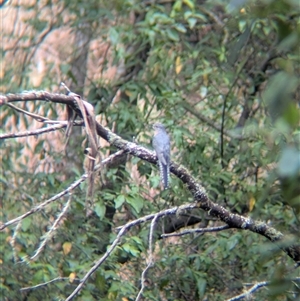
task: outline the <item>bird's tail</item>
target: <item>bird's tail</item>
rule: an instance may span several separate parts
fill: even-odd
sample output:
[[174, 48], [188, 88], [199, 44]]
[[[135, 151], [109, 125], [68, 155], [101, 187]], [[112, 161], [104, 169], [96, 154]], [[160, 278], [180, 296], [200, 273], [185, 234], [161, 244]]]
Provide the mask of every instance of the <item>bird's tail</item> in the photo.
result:
[[166, 165], [162, 163], [160, 165], [160, 176], [162, 183], [163, 181], [164, 189], [167, 189], [168, 188], [169, 180], [169, 166], [168, 164]]

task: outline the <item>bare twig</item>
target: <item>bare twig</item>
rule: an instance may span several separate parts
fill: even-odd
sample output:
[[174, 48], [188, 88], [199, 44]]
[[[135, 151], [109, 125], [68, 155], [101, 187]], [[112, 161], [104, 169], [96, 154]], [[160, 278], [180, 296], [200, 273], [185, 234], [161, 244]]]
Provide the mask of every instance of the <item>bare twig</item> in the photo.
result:
[[244, 293], [234, 297], [226, 300], [227, 301], [234, 301], [243, 299], [249, 297], [250, 295], [251, 294], [260, 288], [268, 285], [270, 283], [266, 281], [262, 282], [261, 282], [254, 285], [248, 290]]
[[142, 296], [144, 289], [145, 289], [146, 275], [149, 269], [154, 265], [153, 250], [153, 237], [154, 229], [156, 224], [157, 218], [157, 214], [153, 219], [150, 226], [149, 237], [149, 246], [148, 263], [146, 267], [143, 271], [141, 277], [141, 288], [135, 300], [138, 301], [139, 301]]
[[44, 122], [45, 121], [50, 119], [45, 117], [44, 117], [40, 115], [32, 113], [17, 107], [18, 106], [16, 106], [12, 104], [8, 103], [7, 106], [8, 106], [19, 112], [29, 116], [35, 119], [40, 122]]
[[182, 231], [177, 233], [163, 234], [162, 233], [161, 238], [165, 238], [175, 236], [182, 236], [188, 234], [198, 233], [213, 232], [217, 232], [229, 229], [231, 228], [227, 225], [223, 225], [223, 226], [216, 227], [206, 228], [190, 229]]
[[17, 138], [30, 136], [34, 136], [45, 133], [53, 131], [66, 127], [66, 125], [55, 125], [50, 127], [38, 129], [37, 130], [21, 132], [13, 133], [1, 134], [0, 136], [0, 140], [5, 139]]
[[[263, 287], [267, 286], [271, 284], [271, 282], [265, 281], [254, 284], [249, 290], [246, 291], [246, 292], [232, 298], [225, 300], [228, 301], [234, 301], [241, 300], [245, 298], [249, 298], [251, 294], [262, 287]], [[300, 277], [296, 277], [296, 278], [290, 280], [293, 281], [300, 281]]]
[[[71, 279], [68, 277], [59, 277], [55, 278], [49, 281], [42, 283], [39, 284], [34, 286], [21, 288], [20, 291], [24, 291], [31, 290], [42, 287], [55, 282], [60, 281], [68, 281]], [[80, 281], [80, 279], [79, 278], [75, 278], [74, 281]]]
[[21, 224], [21, 220], [17, 225], [14, 231], [14, 233], [10, 241], [10, 245], [11, 245], [13, 252], [13, 256], [15, 264], [17, 261], [18, 263], [18, 258], [15, 244], [17, 235], [18, 235], [19, 231], [20, 228], [22, 223]]
[[70, 193], [69, 198], [63, 209], [55, 221], [52, 226], [49, 230], [44, 236], [44, 239], [40, 244], [34, 255], [30, 258], [30, 260], [34, 260], [41, 252], [46, 245], [47, 242], [53, 237], [54, 233], [54, 232], [58, 227], [59, 224], [63, 217], [66, 213], [70, 205], [72, 197], [71, 198], [71, 194]]
[[[67, 122], [65, 121], [54, 122], [57, 123], [59, 123], [52, 126], [47, 127], [34, 130], [14, 133], [1, 134], [0, 136], [0, 140], [5, 139], [17, 138], [31, 136], [36, 136], [45, 133], [53, 131], [64, 128], [67, 126]], [[83, 122], [78, 121], [73, 124], [77, 126], [83, 124]], [[43, 123], [49, 124], [53, 123], [51, 121], [48, 121]]]
[[[56, 130], [62, 128], [66, 127], [69, 123], [66, 121], [50, 120], [50, 119], [37, 114], [32, 113], [22, 109], [10, 103], [5, 104], [17, 111], [29, 116], [40, 122], [47, 124], [56, 124], [55, 126], [46, 128], [39, 129], [31, 131], [28, 131], [16, 133], [1, 134], [0, 136], [0, 140], [3, 139], [16, 138], [30, 136], [48, 132]], [[74, 119], [72, 125], [82, 125], [84, 121], [74, 121]]]

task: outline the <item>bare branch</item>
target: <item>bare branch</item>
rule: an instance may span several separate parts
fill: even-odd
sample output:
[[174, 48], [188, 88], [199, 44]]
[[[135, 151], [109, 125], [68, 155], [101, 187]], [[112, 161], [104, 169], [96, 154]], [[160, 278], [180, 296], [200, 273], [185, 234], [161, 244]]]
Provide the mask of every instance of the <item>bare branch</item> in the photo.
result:
[[250, 293], [251, 294], [260, 288], [268, 285], [270, 283], [266, 281], [262, 282], [261, 282], [254, 285], [248, 290], [244, 293], [234, 297], [226, 300], [227, 301], [234, 301], [243, 299], [249, 297]]
[[[20, 291], [24, 291], [31, 290], [42, 287], [55, 282], [60, 281], [70, 281], [70, 278], [68, 277], [58, 277], [56, 278], [55, 278], [49, 281], [42, 283], [39, 284], [34, 286], [22, 288], [21, 287]], [[80, 281], [80, 279], [79, 278], [75, 278], [74, 281]]]
[[17, 138], [30, 136], [34, 136], [49, 132], [66, 127], [66, 125], [64, 125], [58, 124], [60, 125], [55, 125], [50, 127], [38, 129], [37, 130], [29, 131], [14, 133], [1, 134], [0, 136], [0, 140], [5, 139]]
[[14, 102], [23, 101], [34, 101], [38, 100], [45, 101], [50, 101], [54, 103], [58, 103], [67, 104], [74, 106], [75, 100], [73, 96], [67, 96], [63, 94], [51, 93], [44, 91], [27, 91], [22, 93], [12, 94], [0, 95], [0, 106], [10, 103]]
[[15, 245], [16, 241], [16, 238], [18, 234], [21, 227], [21, 221], [20, 221], [15, 228], [14, 233], [10, 241], [10, 244], [12, 248], [13, 254], [13, 258], [15, 263], [18, 262], [18, 258], [16, 249]]
[[[42, 122], [46, 124], [51, 124], [56, 123], [55, 125], [30, 131], [28, 131], [13, 133], [1, 134], [0, 136], [0, 140], [5, 139], [17, 138], [31, 136], [36, 136], [45, 133], [53, 131], [64, 128], [67, 126], [67, 121], [53, 121], [47, 120], [49, 121]], [[81, 126], [83, 125], [83, 121], [75, 121], [74, 124], [76, 126]]]
[[[227, 301], [234, 301], [241, 300], [245, 298], [249, 298], [252, 293], [253, 293], [262, 287], [263, 287], [267, 286], [271, 284], [271, 282], [265, 281], [257, 283], [256, 284], [251, 287], [251, 288], [244, 293], [234, 297], [226, 300]], [[296, 278], [290, 280], [293, 281], [300, 281], [300, 277], [296, 277]]]
[[216, 227], [206, 228], [190, 229], [182, 231], [177, 233], [163, 234], [162, 233], [161, 238], [165, 238], [175, 236], [182, 236], [188, 234], [200, 233], [211, 232], [217, 232], [229, 229], [231, 228], [227, 225], [223, 225], [223, 226]]
[[7, 106], [8, 106], [19, 112], [29, 116], [35, 119], [40, 122], [44, 122], [45, 121], [50, 119], [45, 117], [44, 117], [40, 115], [32, 113], [17, 107], [18, 106], [16, 106], [12, 104], [8, 103]]
[[46, 245], [47, 242], [53, 237], [54, 233], [54, 232], [58, 227], [59, 224], [63, 217], [66, 213], [70, 205], [72, 197], [71, 198], [71, 194], [70, 193], [69, 198], [62, 211], [57, 218], [50, 229], [49, 230], [44, 236], [44, 240], [40, 243], [40, 245], [33, 256], [30, 259], [31, 261], [35, 259], [41, 252]]
[[149, 246], [148, 263], [146, 267], [143, 271], [141, 277], [141, 288], [135, 300], [138, 301], [139, 301], [142, 296], [144, 289], [145, 289], [146, 275], [149, 269], [154, 265], [153, 248], [153, 237], [154, 229], [156, 224], [157, 218], [157, 214], [153, 219], [150, 226], [149, 239]]

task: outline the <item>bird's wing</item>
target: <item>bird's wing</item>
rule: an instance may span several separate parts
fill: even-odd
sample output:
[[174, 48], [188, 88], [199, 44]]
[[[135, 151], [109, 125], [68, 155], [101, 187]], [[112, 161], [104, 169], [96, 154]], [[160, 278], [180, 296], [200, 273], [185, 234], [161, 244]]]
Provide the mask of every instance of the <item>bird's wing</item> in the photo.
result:
[[167, 165], [169, 161], [168, 157], [166, 156], [165, 155], [163, 151], [159, 152], [157, 152], [157, 156], [159, 160], [162, 164]]

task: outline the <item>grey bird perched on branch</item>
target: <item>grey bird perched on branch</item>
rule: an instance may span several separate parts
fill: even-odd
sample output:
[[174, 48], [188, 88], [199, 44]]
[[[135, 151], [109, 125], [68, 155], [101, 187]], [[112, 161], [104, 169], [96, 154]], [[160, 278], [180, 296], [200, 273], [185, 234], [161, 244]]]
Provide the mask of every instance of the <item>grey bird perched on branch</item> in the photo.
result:
[[170, 140], [169, 136], [166, 131], [164, 126], [160, 123], [156, 123], [152, 126], [155, 131], [152, 142], [153, 147], [156, 153], [160, 170], [160, 177], [165, 189], [168, 188], [169, 179], [170, 159]]

